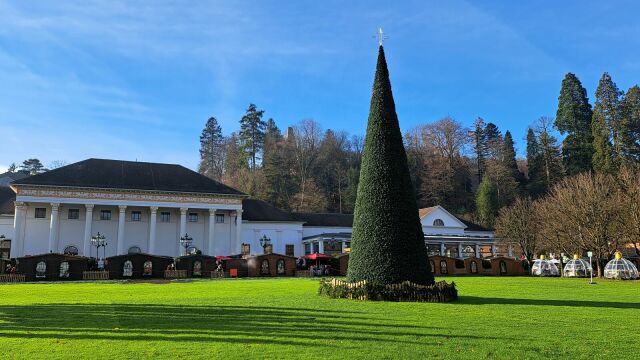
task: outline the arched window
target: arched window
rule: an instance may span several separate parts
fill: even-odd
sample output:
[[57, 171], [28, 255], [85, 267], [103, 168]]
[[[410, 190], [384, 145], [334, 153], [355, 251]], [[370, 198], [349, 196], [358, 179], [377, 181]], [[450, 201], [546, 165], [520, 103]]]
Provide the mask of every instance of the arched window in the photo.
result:
[[463, 248], [463, 252], [462, 256], [466, 258], [475, 256], [475, 251], [474, 247], [468, 245]]
[[124, 262], [123, 271], [123, 276], [126, 277], [131, 277], [133, 274], [133, 265], [131, 261], [129, 260], [128, 260]]
[[471, 266], [471, 273], [474, 274], [478, 273], [478, 271], [477, 262], [475, 261], [471, 261], [470, 268]]
[[261, 264], [261, 268], [260, 273], [262, 275], [270, 275], [269, 262], [267, 259], [264, 259]]
[[431, 272], [434, 273], [435, 273], [435, 265], [433, 260], [429, 260], [429, 263], [431, 268]]
[[443, 274], [448, 274], [447, 265], [446, 261], [445, 260], [441, 260], [440, 263], [440, 273]]
[[438, 218], [433, 221], [433, 226], [436, 227], [440, 227], [444, 226], [444, 224], [443, 220]]
[[65, 247], [63, 251], [63, 254], [66, 255], [78, 255], [79, 252], [77, 247], [72, 245], [68, 245], [70, 246]]
[[504, 261], [500, 261], [499, 266], [500, 270], [500, 274], [507, 274], [507, 269], [506, 262]]
[[193, 276], [201, 276], [202, 274], [202, 265], [201, 261], [194, 261], [193, 266]]
[[285, 275], [285, 263], [284, 259], [279, 259], [276, 264], [277, 266], [277, 274], [280, 275]]
[[62, 278], [69, 278], [69, 262], [65, 261], [61, 262], [59, 270], [59, 277]]
[[141, 253], [141, 248], [138, 246], [131, 246], [128, 250], [128, 255], [137, 254]]
[[153, 272], [153, 265], [152, 261], [148, 260], [144, 262], [143, 267], [143, 276], [152, 276]]
[[46, 278], [46, 274], [47, 266], [45, 262], [43, 261], [41, 261], [36, 264], [36, 278]]

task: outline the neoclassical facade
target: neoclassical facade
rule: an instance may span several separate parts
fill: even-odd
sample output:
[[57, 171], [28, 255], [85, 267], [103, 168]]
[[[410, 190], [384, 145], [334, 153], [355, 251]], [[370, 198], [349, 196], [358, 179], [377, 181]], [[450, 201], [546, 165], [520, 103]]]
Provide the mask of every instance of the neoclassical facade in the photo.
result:
[[[251, 199], [245, 194], [179, 165], [96, 159], [89, 159], [37, 175], [15, 180], [9, 184], [10, 188], [0, 187], [0, 235], [10, 241], [10, 258], [49, 253], [74, 253], [87, 256], [96, 256], [97, 249], [92, 246], [91, 239], [99, 233], [106, 238], [107, 246], [100, 249], [100, 258], [136, 252], [175, 257], [186, 253], [179, 240], [186, 235], [193, 240], [189, 251], [199, 250], [206, 255], [261, 254], [263, 250], [260, 239], [268, 238], [273, 252], [293, 256], [298, 256], [315, 252], [333, 254], [349, 251], [353, 215], [288, 213], [259, 200]], [[496, 249], [492, 232], [457, 218], [439, 206], [420, 210], [420, 216], [429, 253], [458, 257], [496, 255]]]

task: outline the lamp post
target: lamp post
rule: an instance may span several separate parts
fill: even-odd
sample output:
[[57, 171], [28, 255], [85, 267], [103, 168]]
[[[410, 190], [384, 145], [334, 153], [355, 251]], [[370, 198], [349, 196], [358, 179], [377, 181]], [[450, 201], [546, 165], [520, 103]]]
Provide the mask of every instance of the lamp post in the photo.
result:
[[91, 238], [91, 244], [96, 247], [96, 262], [98, 266], [99, 269], [103, 268], [103, 263], [101, 266], [99, 259], [99, 248], [102, 247], [104, 248], [103, 256], [106, 257], [106, 245], [107, 247], [106, 237], [98, 232], [96, 235]]
[[266, 249], [271, 243], [271, 239], [266, 236], [264, 233], [261, 239], [260, 237], [260, 244], [263, 248], [263, 253], [266, 253]]
[[587, 254], [590, 260], [589, 263], [591, 267], [590, 276], [590, 284], [593, 284], [593, 266], [592, 259], [593, 253], [592, 251], [588, 251]]
[[190, 237], [186, 232], [185, 235], [181, 237], [180, 238], [180, 244], [185, 248], [185, 252], [184, 254], [185, 256], [189, 254], [187, 254], [187, 249], [191, 246], [193, 239], [194, 238]]
[[560, 277], [564, 276], [563, 275], [563, 262], [565, 255], [565, 253], [563, 252], [561, 252], [560, 257], [560, 267], [559, 271], [560, 273]]

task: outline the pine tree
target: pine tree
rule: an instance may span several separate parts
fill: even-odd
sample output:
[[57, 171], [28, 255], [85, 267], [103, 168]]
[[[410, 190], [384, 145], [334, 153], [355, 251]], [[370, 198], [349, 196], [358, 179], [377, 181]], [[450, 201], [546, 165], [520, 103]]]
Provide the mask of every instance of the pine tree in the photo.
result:
[[199, 172], [204, 175], [217, 180], [221, 179], [224, 171], [224, 159], [225, 161], [224, 144], [225, 140], [223, 136], [221, 127], [215, 117], [210, 117], [207, 121], [200, 137], [200, 157]]
[[14, 163], [12, 163], [7, 170], [7, 172], [12, 173], [16, 172], [17, 169], [17, 165]]
[[349, 281], [366, 280], [375, 283], [389, 284], [409, 281], [420, 284], [433, 284], [434, 280], [429, 264], [416, 202], [413, 192], [405, 151], [395, 108], [383, 47], [380, 46], [371, 102], [355, 210], [348, 276]]
[[560, 94], [558, 100], [558, 107], [555, 120], [555, 125], [562, 135], [567, 134], [562, 145], [562, 152], [564, 167], [568, 175], [573, 175], [584, 171], [588, 171], [592, 169], [593, 141], [591, 129], [592, 109], [587, 97], [587, 93], [580, 81], [573, 73], [567, 73], [562, 83]]
[[612, 173], [623, 160], [622, 145], [621, 137], [624, 130], [621, 127], [621, 108], [620, 103], [621, 93], [606, 71], [600, 79], [598, 87], [596, 91], [596, 100], [593, 113], [592, 122], [592, 133], [594, 144], [593, 166], [596, 171], [604, 173]]
[[474, 145], [474, 149], [476, 157], [476, 161], [478, 172], [478, 181], [480, 182], [484, 174], [485, 168], [485, 162], [487, 154], [487, 142], [485, 132], [485, 124], [482, 118], [478, 117], [475, 122], [475, 129], [473, 135]]
[[541, 162], [542, 172], [544, 187], [547, 191], [552, 188], [550, 187], [563, 177], [562, 155], [561, 148], [557, 140], [551, 133], [551, 125], [552, 119], [546, 117], [542, 117], [538, 120], [537, 129], [537, 135], [540, 146]]
[[266, 124], [262, 119], [264, 112], [263, 110], [257, 110], [256, 104], [250, 104], [245, 114], [240, 121], [240, 130], [239, 134], [243, 147], [243, 149], [250, 161], [250, 166], [251, 170], [256, 171], [258, 161], [260, 158], [260, 153], [264, 147]]
[[521, 186], [524, 185], [524, 177], [518, 168], [516, 157], [516, 153], [513, 139], [511, 134], [509, 131], [505, 131], [504, 140], [502, 150], [502, 161], [513, 177]]
[[529, 127], [527, 134], [527, 167], [528, 171], [527, 192], [532, 198], [536, 198], [544, 194], [547, 190], [545, 186], [544, 180], [542, 160], [542, 152], [536, 136], [533, 129]]
[[495, 187], [488, 176], [484, 177], [479, 186], [476, 195], [476, 213], [480, 224], [489, 229], [493, 228], [494, 224], [499, 208], [497, 196]]
[[497, 126], [489, 121], [486, 126], [484, 130], [484, 134], [486, 143], [487, 153], [487, 157], [493, 159], [500, 159], [502, 156], [501, 152], [503, 147], [503, 138], [501, 133]]
[[624, 155], [626, 164], [631, 164], [640, 161], [640, 88], [636, 85], [628, 90], [622, 102], [621, 110], [622, 124], [623, 129], [621, 139], [621, 144], [622, 152]]
[[49, 171], [44, 166], [39, 159], [35, 158], [31, 159], [28, 159], [24, 161], [23, 162], [21, 166], [20, 165], [21, 170], [28, 172], [31, 175], [35, 175], [44, 172]]

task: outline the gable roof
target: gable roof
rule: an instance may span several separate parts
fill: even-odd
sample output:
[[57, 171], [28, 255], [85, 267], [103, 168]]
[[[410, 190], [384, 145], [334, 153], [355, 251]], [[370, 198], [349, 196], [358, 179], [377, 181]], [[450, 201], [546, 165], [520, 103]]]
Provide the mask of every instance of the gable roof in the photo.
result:
[[293, 222], [299, 221], [290, 214], [264, 201], [256, 199], [248, 199], [244, 199], [242, 204], [243, 210], [242, 218], [245, 220], [254, 221]]
[[352, 227], [353, 223], [353, 214], [325, 213], [292, 213], [293, 216], [300, 221], [305, 222], [304, 226], [319, 226], [342, 227]]
[[434, 207], [420, 208], [419, 211], [419, 218], [421, 219], [428, 215], [436, 209], [435, 205]]
[[92, 158], [15, 181], [11, 185], [40, 185], [91, 188], [160, 191], [246, 196], [244, 193], [218, 182], [180, 165], [116, 160], [96, 159]]
[[28, 177], [29, 175], [30, 174], [26, 171], [21, 170], [14, 172], [7, 172], [0, 174], [0, 187], [8, 187], [11, 182]]
[[459, 220], [467, 226], [465, 230], [468, 231], [492, 231], [480, 225], [464, 219], [459, 217], [457, 217], [458, 219]]
[[432, 207], [424, 208], [419, 209], [419, 216], [421, 220], [432, 213], [436, 210], [440, 210], [443, 211], [452, 218], [456, 220], [461, 226], [465, 228], [466, 231], [491, 231], [483, 227], [470, 221], [464, 219], [460, 217], [453, 215], [440, 205], [437, 205]]

